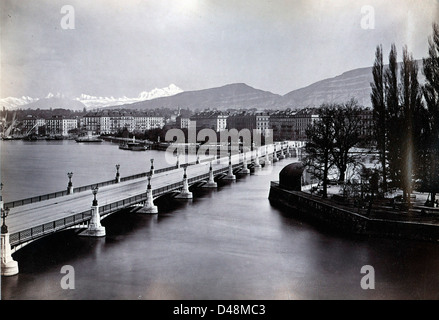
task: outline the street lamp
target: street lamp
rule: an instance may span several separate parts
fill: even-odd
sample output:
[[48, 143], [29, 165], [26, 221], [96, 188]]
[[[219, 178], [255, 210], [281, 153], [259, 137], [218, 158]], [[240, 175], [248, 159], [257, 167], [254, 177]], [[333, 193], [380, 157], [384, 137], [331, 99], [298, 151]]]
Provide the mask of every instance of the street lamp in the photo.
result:
[[8, 229], [5, 223], [5, 218], [8, 216], [9, 212], [10, 209], [8, 208], [4, 208], [1, 213], [1, 218], [3, 219], [3, 223], [1, 227], [1, 233], [4, 234], [8, 233]]
[[116, 174], [116, 182], [117, 184], [120, 180], [120, 174], [119, 172], [120, 164], [116, 164], [115, 166], [117, 171]]
[[68, 172], [70, 173], [67, 173], [69, 179], [68, 188], [71, 188], [72, 187], [72, 183], [71, 179], [73, 175], [73, 172]]
[[154, 166], [153, 162], [154, 164], [154, 159], [150, 159], [151, 165], [151, 170], [150, 168], [151, 176], [154, 172]]
[[151, 176], [149, 176], [147, 177], [148, 181], [147, 188], [149, 191], [151, 188]]
[[98, 192], [99, 189], [97, 185], [95, 188], [92, 188], [92, 193], [94, 197], [94, 199], [92, 203], [92, 206], [98, 206], [98, 202], [96, 198], [96, 196]]

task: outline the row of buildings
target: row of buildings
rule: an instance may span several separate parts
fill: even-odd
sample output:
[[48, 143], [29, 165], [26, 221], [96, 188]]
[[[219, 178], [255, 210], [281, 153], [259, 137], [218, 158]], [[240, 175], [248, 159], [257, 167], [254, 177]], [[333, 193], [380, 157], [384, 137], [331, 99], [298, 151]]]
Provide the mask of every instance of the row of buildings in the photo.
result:
[[160, 116], [156, 116], [145, 113], [133, 111], [126, 112], [116, 111], [103, 111], [99, 112], [90, 112], [81, 117], [71, 118], [64, 116], [55, 115], [48, 119], [38, 118], [34, 116], [27, 116], [23, 121], [23, 126], [26, 134], [36, 133], [50, 135], [57, 135], [68, 136], [73, 129], [79, 129], [96, 134], [112, 134], [125, 129], [131, 132], [142, 132], [156, 128], [162, 128], [165, 124], [165, 118]]
[[306, 136], [305, 131], [308, 126], [318, 119], [317, 109], [313, 108], [308, 108], [297, 111], [286, 110], [284, 111], [258, 112], [249, 112], [245, 111], [232, 113], [227, 113], [215, 111], [206, 112], [202, 112], [188, 118], [177, 117], [177, 127], [182, 128], [187, 128], [194, 123], [197, 131], [206, 128], [212, 129], [218, 132], [228, 129], [233, 129], [242, 130], [242, 129], [256, 130], [256, 132], [265, 136], [272, 134], [274, 140], [305, 140]]
[[[131, 132], [144, 132], [148, 130], [159, 128], [174, 128], [187, 129], [191, 126], [195, 127], [197, 131], [204, 129], [211, 129], [217, 132], [229, 129], [247, 129], [265, 136], [272, 135], [275, 141], [284, 140], [306, 140], [305, 129], [319, 119], [317, 108], [306, 108], [300, 110], [266, 111], [268, 112], [248, 111], [224, 112], [213, 110], [202, 111], [190, 116], [182, 116], [178, 113], [172, 119], [165, 119], [165, 117], [138, 111], [123, 110], [87, 112], [84, 116], [71, 119], [59, 116], [53, 116], [48, 119], [41, 119], [31, 116], [27, 117], [23, 122], [26, 133], [39, 132], [42, 127], [47, 135], [68, 135], [70, 130], [79, 128], [95, 134], [114, 134], [121, 130], [127, 130]], [[362, 128], [365, 134], [371, 131], [372, 123], [372, 110], [364, 109], [362, 115], [363, 124]]]

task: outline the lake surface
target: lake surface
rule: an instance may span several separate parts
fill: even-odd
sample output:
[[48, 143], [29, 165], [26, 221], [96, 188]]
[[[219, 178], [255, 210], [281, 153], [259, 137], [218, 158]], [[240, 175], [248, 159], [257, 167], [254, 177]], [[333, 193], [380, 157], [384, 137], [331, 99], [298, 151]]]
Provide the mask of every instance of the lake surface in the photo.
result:
[[[285, 159], [256, 174], [238, 177], [236, 182], [219, 182], [218, 190], [194, 189], [194, 200], [178, 200], [165, 197], [156, 200], [159, 210], [159, 215], [145, 215], [123, 211], [114, 214], [102, 221], [107, 233], [106, 237], [97, 239], [79, 237], [76, 230], [64, 231], [34, 242], [13, 254], [21, 272], [15, 276], [1, 278], [1, 299], [12, 299], [242, 299], [280, 300], [293, 299], [439, 299], [439, 243], [385, 239], [371, 239], [341, 234], [295, 219], [293, 213], [273, 207], [268, 200], [270, 181], [277, 180], [279, 171], [294, 159]], [[77, 143], [73, 141], [41, 141], [37, 142], [3, 141], [1, 145], [1, 175], [4, 185], [4, 201], [8, 201], [64, 189], [68, 186], [67, 172], [74, 172], [73, 183], [77, 186], [112, 179], [115, 175], [115, 164], [120, 163], [122, 176], [148, 171], [153, 157], [157, 168], [169, 166], [162, 151], [134, 152], [119, 150], [117, 145], [105, 142], [99, 145]], [[375, 289], [363, 290], [360, 285], [362, 277], [361, 268], [365, 265], [373, 266], [375, 273]], [[62, 289], [61, 282], [65, 275], [60, 269], [66, 265], [73, 266], [75, 289]]]

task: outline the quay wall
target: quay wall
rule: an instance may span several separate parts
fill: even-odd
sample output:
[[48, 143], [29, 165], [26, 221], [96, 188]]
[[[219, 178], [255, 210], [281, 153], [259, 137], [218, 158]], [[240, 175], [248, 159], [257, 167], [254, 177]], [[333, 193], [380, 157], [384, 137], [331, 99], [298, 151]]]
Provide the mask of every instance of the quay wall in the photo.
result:
[[372, 237], [385, 237], [429, 241], [439, 241], [439, 224], [417, 222], [411, 221], [380, 219], [373, 218], [354, 212], [356, 209], [348, 210], [334, 204], [330, 204], [317, 197], [298, 191], [287, 190], [281, 187], [276, 182], [272, 182], [270, 187], [269, 198], [270, 203], [276, 206], [280, 206], [293, 216], [333, 229], [346, 233], [362, 235]]

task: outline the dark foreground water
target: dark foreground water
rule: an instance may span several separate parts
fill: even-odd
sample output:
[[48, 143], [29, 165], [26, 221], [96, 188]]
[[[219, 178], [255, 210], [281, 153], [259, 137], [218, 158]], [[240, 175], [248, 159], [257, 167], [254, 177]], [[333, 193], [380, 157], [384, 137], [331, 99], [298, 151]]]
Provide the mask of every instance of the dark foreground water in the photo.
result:
[[[21, 249], [12, 256], [19, 262], [19, 275], [0, 279], [2, 299], [260, 299], [439, 299], [439, 243], [434, 243], [385, 239], [368, 239], [344, 235], [294, 219], [292, 213], [271, 206], [268, 200], [270, 181], [277, 180], [278, 172], [292, 160], [287, 159], [276, 163], [269, 169], [263, 169], [261, 174], [241, 177], [235, 182], [221, 182], [217, 190], [196, 189], [192, 201], [180, 201], [164, 198], [156, 200], [160, 213], [153, 216], [120, 211], [102, 221], [108, 236], [97, 239], [78, 237], [75, 230], [65, 231], [37, 241]], [[64, 174], [66, 167], [75, 165], [92, 155], [77, 150], [85, 147], [69, 143], [52, 149], [40, 142], [54, 154], [37, 152], [39, 146], [17, 143], [16, 150], [30, 154], [36, 153], [34, 162], [27, 160], [38, 173], [25, 183], [35, 186], [47, 184], [47, 179], [40, 178], [52, 171]], [[123, 153], [114, 145], [107, 144], [88, 148], [95, 150], [88, 168], [99, 173], [106, 164], [110, 168], [116, 160], [125, 164], [149, 162], [147, 153]], [[2, 153], [2, 175], [8, 177], [8, 184], [12, 183], [11, 177], [25, 170], [23, 162], [9, 163]], [[362, 277], [361, 268], [365, 265], [373, 266], [375, 273], [375, 289], [363, 290], [360, 284]], [[61, 283], [65, 274], [60, 271], [65, 264], [74, 268], [74, 289], [63, 289]], [[58, 167], [53, 167], [53, 159], [61, 152], [65, 154]], [[27, 180], [22, 178], [15, 179], [22, 184]], [[4, 173], [9, 167], [13, 173]], [[133, 173], [142, 171], [133, 167]]]

